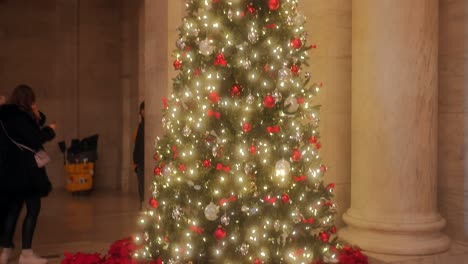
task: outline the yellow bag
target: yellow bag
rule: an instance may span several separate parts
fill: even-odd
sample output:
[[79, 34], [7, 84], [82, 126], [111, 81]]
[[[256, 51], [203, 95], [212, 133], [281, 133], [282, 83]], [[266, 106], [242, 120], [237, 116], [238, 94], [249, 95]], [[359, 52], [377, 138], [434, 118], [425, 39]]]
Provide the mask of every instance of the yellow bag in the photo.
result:
[[66, 188], [69, 192], [73, 192], [86, 191], [91, 190], [93, 187], [94, 163], [90, 162], [89, 163], [69, 164], [65, 164], [66, 178], [67, 176]]

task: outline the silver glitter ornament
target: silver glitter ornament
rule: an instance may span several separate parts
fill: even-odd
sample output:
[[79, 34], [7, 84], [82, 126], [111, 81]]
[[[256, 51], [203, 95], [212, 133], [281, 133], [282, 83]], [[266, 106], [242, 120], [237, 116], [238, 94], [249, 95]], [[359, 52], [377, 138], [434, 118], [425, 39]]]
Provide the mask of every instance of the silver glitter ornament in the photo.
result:
[[248, 95], [246, 100], [248, 104], [253, 104], [255, 101], [255, 97], [251, 94]]
[[293, 18], [293, 22], [296, 26], [300, 26], [304, 24], [306, 22], [306, 18], [303, 14], [299, 13], [297, 13], [297, 15]]
[[212, 153], [213, 157], [217, 157], [218, 155], [218, 146], [214, 146], [212, 149]]
[[174, 167], [172, 163], [169, 163], [169, 164], [165, 166], [162, 172], [162, 175], [165, 177], [170, 177], [174, 170]]
[[230, 222], [230, 220], [229, 216], [227, 216], [226, 214], [222, 216], [221, 219], [221, 223], [226, 226], [228, 226]]
[[245, 213], [249, 211], [249, 207], [248, 207], [244, 205], [241, 207], [241, 211]]
[[245, 256], [249, 253], [249, 244], [244, 243], [240, 246], [239, 250], [242, 255]]
[[200, 42], [199, 46], [199, 50], [202, 55], [208, 56], [212, 54], [214, 52], [215, 48], [216, 47], [212, 46], [209, 40], [204, 40]]
[[182, 132], [185, 137], [189, 137], [192, 131], [188, 126], [186, 126], [184, 127]]
[[249, 30], [248, 36], [248, 40], [251, 41], [249, 42], [253, 44], [257, 42], [259, 38], [258, 33], [256, 31], [252, 30], [250, 32]]
[[219, 212], [219, 207], [217, 206], [212, 202], [210, 202], [210, 204], [205, 207], [204, 213], [206, 218], [211, 221], [214, 221], [219, 217], [217, 216]]
[[183, 215], [183, 213], [182, 209], [178, 206], [177, 205], [175, 209], [174, 207], [172, 214], [172, 218], [177, 221], [180, 220], [180, 219]]
[[273, 98], [274, 98], [276, 103], [277, 103], [282, 100], [282, 96], [281, 92], [277, 89], [272, 93]]
[[279, 220], [276, 220], [274, 224], [274, 228], [276, 232], [277, 231], [278, 233], [279, 229], [280, 231], [281, 225]]
[[251, 61], [249, 59], [245, 59], [241, 61], [241, 64], [243, 68], [247, 70], [250, 69], [251, 65]]
[[287, 186], [291, 177], [289, 177], [289, 175], [291, 168], [290, 163], [284, 159], [279, 160], [275, 165], [275, 174], [273, 177], [274, 181], [281, 187]]
[[176, 41], [176, 45], [179, 50], [184, 50], [186, 46], [185, 40], [183, 39], [179, 39]]
[[288, 16], [287, 19], [287, 24], [288, 26], [292, 26], [294, 22], [292, 17], [290, 16]]
[[254, 215], [258, 213], [259, 211], [258, 207], [255, 206], [251, 208], [250, 209], [249, 211], [251, 215]]
[[282, 81], [289, 81], [291, 78], [291, 70], [287, 68], [283, 68], [278, 71], [278, 76], [281, 82]]
[[256, 174], [257, 172], [256, 168], [256, 164], [253, 162], [247, 162], [244, 166], [244, 171], [247, 176], [252, 176]]
[[306, 79], [310, 79], [311, 77], [311, 73], [309, 72], [305, 72], [304, 76]]

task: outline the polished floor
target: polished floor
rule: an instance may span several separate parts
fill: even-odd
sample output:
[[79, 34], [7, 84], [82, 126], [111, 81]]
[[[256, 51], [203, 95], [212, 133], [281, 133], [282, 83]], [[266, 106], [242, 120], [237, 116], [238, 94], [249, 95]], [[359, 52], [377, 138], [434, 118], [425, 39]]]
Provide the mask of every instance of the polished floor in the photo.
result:
[[[139, 205], [136, 194], [122, 194], [118, 192], [94, 192], [88, 195], [74, 196], [64, 191], [56, 191], [43, 200], [42, 209], [35, 236], [33, 247], [38, 254], [49, 259], [49, 264], [59, 264], [64, 252], [105, 253], [113, 241], [132, 235], [138, 230]], [[419, 256], [409, 257], [387, 256], [370, 254], [370, 264], [468, 264], [468, 245], [453, 241], [451, 249], [447, 253], [431, 256]], [[20, 225], [18, 225], [15, 237], [15, 243], [20, 246]], [[18, 248], [15, 252], [15, 257], [9, 264], [17, 264], [19, 252]], [[25, 216], [23, 211], [20, 221]]]
[[[42, 201], [42, 208], [33, 244], [34, 250], [40, 255], [48, 258], [50, 264], [59, 263], [63, 256], [64, 251], [72, 252], [105, 253], [112, 242], [121, 238], [127, 237], [138, 231], [138, 225], [139, 205], [136, 194], [122, 194], [118, 192], [94, 192], [88, 195], [74, 196], [64, 191], [55, 191]], [[15, 236], [15, 243], [20, 246], [20, 229], [24, 213], [23, 211]], [[15, 255], [19, 255], [19, 250], [15, 250]], [[16, 258], [10, 263], [18, 263]]]

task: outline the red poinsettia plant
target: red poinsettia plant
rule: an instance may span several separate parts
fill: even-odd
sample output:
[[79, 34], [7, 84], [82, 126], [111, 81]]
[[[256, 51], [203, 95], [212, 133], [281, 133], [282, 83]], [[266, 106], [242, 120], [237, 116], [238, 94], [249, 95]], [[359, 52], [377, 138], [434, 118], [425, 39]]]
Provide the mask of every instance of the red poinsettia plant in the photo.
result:
[[[156, 264], [160, 263], [160, 260], [157, 261], [147, 262], [138, 261], [132, 257], [138, 249], [132, 238], [128, 237], [114, 242], [110, 247], [106, 255], [102, 256], [98, 253], [87, 254], [79, 252], [74, 254], [66, 252], [64, 254], [64, 258], [61, 262], [61, 264]], [[353, 247], [343, 246], [338, 256], [338, 260], [340, 264], [368, 264], [368, 258], [362, 253], [360, 249]], [[322, 262], [314, 262], [314, 264], [325, 264]]]

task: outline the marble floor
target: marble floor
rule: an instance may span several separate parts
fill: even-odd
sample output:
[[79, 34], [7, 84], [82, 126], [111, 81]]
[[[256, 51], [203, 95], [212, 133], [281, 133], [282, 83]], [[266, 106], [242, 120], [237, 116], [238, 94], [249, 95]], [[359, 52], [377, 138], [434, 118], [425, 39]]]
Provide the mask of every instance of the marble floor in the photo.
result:
[[[72, 252], [105, 253], [112, 242], [131, 235], [139, 229], [137, 223], [139, 212], [139, 205], [136, 194], [122, 194], [118, 191], [94, 192], [88, 195], [74, 196], [64, 191], [56, 191], [43, 200], [41, 212], [33, 243], [34, 250], [40, 255], [48, 258], [51, 264], [59, 263], [63, 256], [64, 251]], [[20, 246], [20, 223], [15, 234], [15, 243]], [[16, 263], [19, 250], [15, 250], [16, 258], [10, 263]], [[22, 224], [23, 211], [20, 219]]]
[[[64, 191], [56, 191], [43, 200], [42, 209], [35, 236], [33, 247], [38, 254], [47, 258], [50, 264], [59, 264], [65, 251], [72, 252], [99, 253], [104, 254], [115, 240], [127, 237], [138, 231], [139, 205], [136, 194], [123, 194], [119, 192], [94, 192], [88, 195], [74, 196]], [[468, 264], [468, 245], [453, 242], [450, 250], [443, 254], [432, 256], [401, 257], [377, 255], [370, 254], [370, 264]], [[15, 237], [15, 243], [20, 246], [20, 225], [18, 225]], [[15, 250], [15, 257], [9, 264], [17, 263], [19, 250]], [[25, 216], [23, 211], [20, 221]]]

